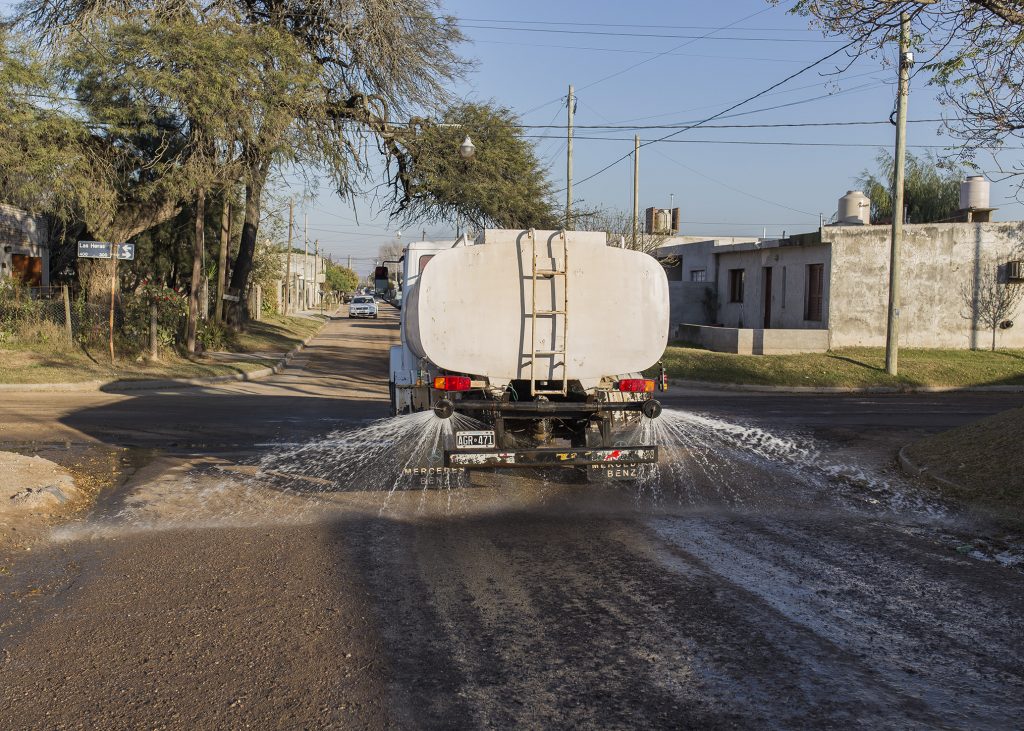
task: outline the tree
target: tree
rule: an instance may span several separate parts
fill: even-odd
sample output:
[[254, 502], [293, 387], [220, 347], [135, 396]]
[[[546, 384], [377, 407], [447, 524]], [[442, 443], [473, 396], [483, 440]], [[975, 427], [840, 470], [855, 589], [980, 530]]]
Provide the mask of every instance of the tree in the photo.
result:
[[338, 265], [328, 262], [325, 272], [325, 282], [328, 289], [334, 292], [353, 292], [359, 285], [359, 277], [354, 271], [346, 267]]
[[400, 241], [394, 241], [379, 246], [377, 258], [382, 262], [390, 260], [395, 262], [402, 257], [404, 249]]
[[[561, 226], [550, 200], [551, 188], [529, 142], [520, 136], [517, 118], [508, 109], [485, 104], [459, 104], [447, 110], [439, 123], [420, 119], [411, 124], [412, 133], [403, 140], [408, 150], [408, 167], [396, 171], [403, 184], [396, 187], [395, 210], [406, 221], [444, 222], [478, 229], [487, 227], [552, 229]], [[468, 160], [461, 157], [459, 148], [467, 134], [476, 146], [475, 156]]]
[[[315, 90], [316, 95], [297, 94], [294, 86], [285, 83], [274, 95], [258, 97], [271, 103], [250, 105], [246, 100], [234, 101], [237, 112], [250, 113], [255, 123], [236, 139], [246, 194], [243, 232], [231, 280], [232, 288], [244, 292], [250, 277], [261, 215], [263, 194], [274, 164], [288, 163], [325, 169], [338, 193], [344, 197], [355, 194], [376, 168], [367, 143], [376, 142], [377, 151], [391, 164], [387, 183], [397, 188], [407, 189], [412, 155], [402, 142], [411, 135], [408, 127], [394, 120], [439, 109], [450, 100], [448, 89], [466, 66], [454, 49], [463, 39], [454, 18], [440, 14], [437, 0], [229, 0], [205, 5], [189, 0], [25, 0], [19, 21], [44, 43], [68, 46], [80, 42], [76, 34], [110, 21], [112, 17], [128, 18], [144, 10], [169, 19], [190, 15], [211, 22], [238, 23], [259, 32], [272, 32], [291, 40], [302, 61], [312, 68], [311, 84], [301, 86]], [[282, 62], [277, 52], [291, 53], [290, 48], [273, 44], [254, 56], [240, 48], [237, 61], [247, 63], [253, 72], [272, 78]], [[239, 325], [245, 318], [244, 301], [228, 313], [230, 321]]]
[[574, 216], [578, 230], [589, 231], [601, 231], [607, 233], [607, 244], [611, 246], [619, 246], [623, 240], [626, 248], [651, 254], [671, 237], [663, 234], [648, 234], [644, 232], [644, 221], [639, 221], [637, 238], [635, 244], [633, 240], [633, 228], [632, 215], [624, 211], [613, 209], [600, 209], [587, 212], [582, 211]]
[[990, 329], [992, 334], [991, 350], [995, 352], [997, 331], [1007, 322], [1011, 322], [1019, 305], [1024, 299], [1024, 285], [1009, 281], [1000, 275], [1001, 270], [1005, 271], [1005, 265], [1001, 267], [995, 262], [987, 262], [982, 264], [970, 283], [962, 287], [961, 292], [964, 308], [962, 317]]
[[[943, 165], [932, 152], [919, 157], [907, 152], [905, 172], [904, 195], [907, 221], [914, 223], [926, 223], [950, 221], [959, 211], [959, 193], [962, 169], [954, 165]], [[865, 169], [856, 182], [871, 200], [870, 221], [875, 224], [892, 223], [892, 193], [894, 182], [894, 157], [889, 151], [881, 150], [876, 158], [878, 172], [874, 174]]]
[[964, 144], [955, 154], [963, 161], [973, 161], [978, 152], [991, 150], [997, 166], [1009, 177], [1018, 176], [1018, 197], [1024, 190], [1024, 165], [1017, 163], [1008, 168], [1001, 166], [996, 150], [1024, 136], [1024, 4], [1009, 0], [943, 0], [927, 5], [909, 2], [850, 2], [846, 0], [797, 0], [791, 12], [810, 17], [829, 35], [850, 37], [849, 57], [880, 53], [885, 46], [894, 47], [898, 42], [901, 12], [911, 14], [917, 59], [940, 90], [940, 100], [952, 113], [944, 115], [943, 126]]
[[124, 240], [180, 210], [184, 201], [194, 201], [194, 229], [186, 348], [194, 352], [203, 279], [201, 266], [205, 249], [205, 200], [210, 190], [230, 186], [244, 174], [244, 145], [261, 133], [262, 126], [280, 118], [280, 110], [292, 111], [308, 100], [314, 77], [293, 40], [271, 28], [246, 26], [224, 16], [196, 12], [165, 15], [151, 10], [109, 17], [81, 31], [84, 42], [71, 47], [60, 60], [73, 82], [75, 95], [92, 119], [104, 122], [98, 133], [117, 154], [122, 170], [121, 209], [130, 208], [138, 215], [120, 215], [109, 225], [114, 240]]
[[116, 206], [112, 181], [114, 172], [100, 146], [95, 141], [86, 122], [64, 111], [54, 91], [56, 70], [42, 62], [26, 45], [12, 37], [7, 27], [0, 24], [0, 123], [0, 199], [36, 213], [46, 213], [65, 225], [77, 219], [94, 229], [110, 219]]

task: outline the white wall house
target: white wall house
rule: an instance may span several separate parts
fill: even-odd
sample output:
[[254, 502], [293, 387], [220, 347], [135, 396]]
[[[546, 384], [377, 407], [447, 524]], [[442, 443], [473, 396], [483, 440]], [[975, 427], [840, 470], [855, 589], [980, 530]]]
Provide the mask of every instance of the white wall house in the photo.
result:
[[[712, 239], [701, 241], [669, 242], [655, 253], [668, 264], [675, 337], [696, 340], [717, 349], [745, 352], [795, 352], [852, 346], [879, 346], [885, 344], [888, 298], [890, 227], [886, 225], [838, 225], [782, 239], [760, 240]], [[1024, 260], [1024, 222], [909, 224], [904, 227], [902, 270], [901, 345], [926, 348], [983, 348], [992, 335], [977, 318], [975, 282], [979, 273], [990, 269], [1006, 280], [1009, 261]], [[1014, 322], [997, 334], [999, 347], [1024, 348], [1024, 322]], [[1005, 281], [1008, 286], [1024, 286], [1024, 282]], [[1016, 319], [1024, 321], [1024, 312], [1017, 312]]]
[[29, 286], [49, 286], [49, 229], [46, 219], [42, 216], [34, 215], [12, 206], [0, 203], [0, 276], [13, 278]]
[[[285, 260], [285, 254], [281, 254], [282, 264], [282, 273], [287, 271], [290, 279], [288, 312], [292, 313], [297, 311], [318, 309], [321, 305], [323, 294], [323, 286], [326, 280], [326, 270], [327, 260], [322, 256], [312, 253], [308, 254], [291, 252], [289, 265]], [[282, 311], [285, 297], [285, 279], [278, 280], [277, 293], [278, 311]]]

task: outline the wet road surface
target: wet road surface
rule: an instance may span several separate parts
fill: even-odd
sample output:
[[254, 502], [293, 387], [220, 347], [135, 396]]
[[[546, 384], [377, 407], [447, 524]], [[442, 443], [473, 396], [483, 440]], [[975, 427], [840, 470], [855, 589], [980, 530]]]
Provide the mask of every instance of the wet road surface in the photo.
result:
[[676, 412], [674, 466], [647, 486], [587, 485], [559, 476], [528, 474], [478, 476], [471, 487], [452, 489], [360, 489], [362, 476], [270, 475], [277, 456], [313, 442], [305, 458], [334, 467], [347, 438], [323, 436], [386, 413], [385, 348], [394, 336], [394, 319], [371, 323], [333, 322], [300, 362], [267, 382], [141, 394], [45, 394], [28, 405], [0, 405], [1, 439], [135, 445], [160, 455], [84, 517], [19, 550], [0, 547], [0, 717], [4, 728], [1015, 728], [1024, 714], [1024, 576], [996, 532], [897, 475], [891, 460], [900, 441], [1021, 403], [1020, 397], [975, 395], [832, 397], [688, 392], [666, 399]]

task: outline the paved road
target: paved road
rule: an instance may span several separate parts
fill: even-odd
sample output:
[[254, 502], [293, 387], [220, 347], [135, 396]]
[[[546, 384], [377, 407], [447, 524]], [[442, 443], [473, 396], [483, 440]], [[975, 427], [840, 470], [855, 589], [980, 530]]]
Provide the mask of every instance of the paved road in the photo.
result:
[[[162, 455], [88, 515], [18, 555], [0, 552], [0, 717], [9, 728], [819, 728], [1013, 728], [1024, 718], [1024, 575], [996, 559], [1012, 559], [1013, 547], [892, 471], [891, 458], [899, 440], [1021, 403], [1005, 396], [828, 397], [674, 393], [661, 434], [673, 463], [643, 486], [585, 485], [547, 475], [484, 476], [470, 487], [421, 491], [387, 488], [386, 430], [330, 435], [333, 430], [384, 414], [383, 349], [394, 336], [395, 322], [332, 322], [301, 362], [268, 382], [147, 394], [60, 394], [0, 405], [1, 441], [58, 440], [159, 447]], [[362, 451], [376, 456], [371, 465], [356, 463]]]

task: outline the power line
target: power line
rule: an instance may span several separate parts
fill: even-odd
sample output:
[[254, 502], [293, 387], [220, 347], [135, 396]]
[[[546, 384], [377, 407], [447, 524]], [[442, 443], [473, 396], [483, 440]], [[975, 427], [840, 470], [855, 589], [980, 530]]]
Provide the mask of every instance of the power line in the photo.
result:
[[709, 176], [670, 157], [662, 153], [663, 158], [703, 178], [735, 192], [750, 198], [811, 217], [815, 217], [815, 214], [792, 207], [748, 192]]
[[549, 33], [579, 35], [589, 35], [627, 37], [684, 39], [697, 40], [715, 40], [796, 43], [824, 43], [828, 44], [842, 42], [838, 40], [814, 38], [787, 38], [765, 37], [693, 35], [627, 32], [619, 31], [596, 31], [546, 28], [519, 28], [511, 26], [482, 25], [460, 24], [460, 28], [536, 33]]
[[[815, 147], [842, 148], [877, 148], [885, 146], [889, 143], [847, 143], [744, 140], [676, 139], [678, 140], [663, 140], [663, 142], [678, 144], [713, 144], [736, 145]], [[629, 142], [633, 139], [628, 137], [603, 137], [578, 135], [574, 134], [576, 140]], [[945, 150], [957, 146], [953, 144], [939, 145], [916, 144], [906, 146], [921, 149], [928, 149]], [[561, 136], [524, 134], [523, 138], [548, 140], [565, 139]], [[992, 150], [1024, 150], [1024, 147], [982, 146], [975, 149]]]
[[[615, 123], [622, 124], [632, 123], [696, 112], [719, 107], [721, 103], [713, 103], [690, 108], [634, 118], [620, 120]], [[819, 81], [774, 92], [763, 96], [775, 96], [783, 94], [789, 94], [801, 90], [822, 87], [824, 82]], [[841, 77], [843, 81], [849, 81], [874, 75], [878, 73], [878, 69], [873, 69], [868, 72]], [[826, 92], [825, 96], [835, 96], [853, 92], [865, 86], [862, 85], [846, 89], [840, 89], [834, 92]], [[890, 83], [886, 79], [883, 83]], [[823, 97], [811, 97], [814, 99]], [[753, 113], [752, 111], [744, 114]]]
[[[739, 61], [777, 62], [782, 63], [800, 63], [800, 60], [779, 58], [761, 57], [731, 56], [711, 54], [681, 53], [671, 51], [660, 53], [652, 50], [567, 45], [559, 44], [540, 44], [531, 42], [531, 48], [544, 48], [579, 51], [591, 51], [605, 53], [621, 53], [642, 54], [656, 56], [674, 56], [679, 57]], [[473, 44], [510, 45], [522, 49], [522, 42], [493, 40], [489, 39], [474, 39]]]
[[[580, 87], [580, 90], [591, 87], [604, 81], [639, 66], [666, 54], [661, 53], [623, 70], [589, 83], [586, 86]], [[767, 11], [768, 7], [762, 10], [720, 28], [712, 30], [703, 37], [711, 36], [712, 34]], [[525, 116], [556, 101], [562, 97], [559, 97], [554, 100], [542, 104], [524, 113]], [[694, 39], [668, 50], [671, 52], [688, 45], [698, 39]]]
[[[756, 129], [822, 127], [875, 126], [880, 125], [891, 126], [891, 122], [887, 120], [865, 120], [861, 121], [842, 121], [820, 122], [741, 124], [709, 125], [702, 125], [700, 129]], [[685, 129], [693, 128], [693, 123], [686, 124], [656, 125], [574, 125], [574, 129], [615, 130]], [[532, 125], [518, 124], [520, 129], [564, 129], [564, 125]], [[932, 123], [946, 121], [940, 118], [932, 119], [908, 120], [907, 123]], [[618, 139], [616, 138], [595, 138], [599, 139]]]
[[[669, 139], [689, 129], [695, 128], [721, 117], [727, 113], [743, 105], [768, 93], [803, 73], [846, 50], [859, 42], [861, 38], [856, 38], [821, 58], [803, 67], [799, 70], [761, 91], [744, 99], [709, 117], [692, 125], [668, 134], [658, 139], [643, 143], [639, 146], [644, 146]], [[596, 177], [629, 157], [634, 153], [629, 152], [596, 172], [575, 183], [577, 186]], [[555, 194], [563, 191], [555, 191]]]
[[[536, 21], [512, 19], [460, 18], [460, 21], [475, 23], [510, 23], [522, 25], [564, 25], [598, 27], [628, 27], [649, 28], [653, 26], [676, 30], [720, 30], [722, 27], [708, 26], [674, 25], [669, 25], [658, 23], [635, 24], [621, 23], [606, 23], [571, 21]], [[733, 28], [739, 31], [770, 32], [792, 32], [805, 33], [808, 29], [800, 28], [761, 27], [763, 28]], [[761, 11], [736, 22], [740, 23], [765, 11]]]
[[628, 72], [664, 56], [671, 52], [677, 51], [682, 48], [692, 44], [699, 40], [707, 39], [716, 33], [768, 11], [768, 7], [761, 10], [723, 27], [719, 29], [713, 29], [701, 36], [695, 37], [666, 51], [657, 54], [649, 58], [640, 61], [627, 67], [584, 85], [579, 88], [580, 91], [587, 89]]

